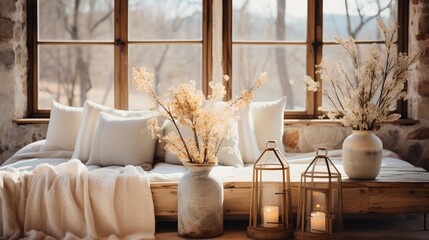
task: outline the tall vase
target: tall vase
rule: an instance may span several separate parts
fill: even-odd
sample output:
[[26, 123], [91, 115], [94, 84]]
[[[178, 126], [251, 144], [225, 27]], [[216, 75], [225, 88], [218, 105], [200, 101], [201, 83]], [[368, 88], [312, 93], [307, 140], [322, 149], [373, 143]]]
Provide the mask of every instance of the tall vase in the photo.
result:
[[375, 135], [373, 131], [353, 131], [353, 133], [344, 140], [342, 150], [342, 155], [344, 170], [347, 176], [352, 179], [375, 179], [378, 175], [381, 167], [382, 157], [382, 151], [383, 145], [380, 139]]
[[221, 236], [223, 233], [223, 201], [224, 199], [223, 184], [221, 180], [209, 174], [215, 164], [185, 164], [189, 171], [180, 179], [178, 187], [178, 234], [183, 237], [194, 238], [209, 238]]

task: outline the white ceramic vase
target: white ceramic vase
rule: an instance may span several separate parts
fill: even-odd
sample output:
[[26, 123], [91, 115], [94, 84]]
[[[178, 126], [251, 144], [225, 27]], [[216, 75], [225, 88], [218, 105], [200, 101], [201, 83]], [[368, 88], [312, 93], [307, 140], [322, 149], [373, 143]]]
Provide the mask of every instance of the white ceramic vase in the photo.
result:
[[178, 187], [178, 234], [183, 237], [192, 238], [209, 238], [221, 236], [223, 233], [223, 203], [224, 197], [223, 184], [221, 180], [212, 176], [210, 173], [215, 164], [185, 164], [189, 171], [180, 179]]
[[342, 150], [342, 155], [344, 170], [347, 176], [352, 179], [375, 179], [378, 175], [381, 167], [382, 157], [382, 153], [383, 145], [381, 140], [375, 135], [373, 131], [353, 131], [353, 133], [344, 140]]

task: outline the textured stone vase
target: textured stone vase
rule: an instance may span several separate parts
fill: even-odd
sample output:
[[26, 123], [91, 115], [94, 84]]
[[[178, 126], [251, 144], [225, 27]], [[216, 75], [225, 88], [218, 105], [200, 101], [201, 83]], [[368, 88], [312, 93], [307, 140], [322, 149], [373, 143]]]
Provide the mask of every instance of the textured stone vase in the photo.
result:
[[191, 238], [209, 238], [221, 236], [223, 233], [223, 201], [224, 197], [223, 188], [223, 184], [221, 180], [216, 178], [209, 174], [215, 164], [185, 164], [189, 171], [180, 179], [178, 187], [178, 234], [181, 236]]
[[373, 131], [353, 131], [353, 133], [344, 140], [342, 150], [342, 155], [344, 170], [347, 176], [352, 179], [375, 179], [378, 175], [380, 170], [382, 159], [382, 153], [383, 145], [380, 139], [375, 135]]

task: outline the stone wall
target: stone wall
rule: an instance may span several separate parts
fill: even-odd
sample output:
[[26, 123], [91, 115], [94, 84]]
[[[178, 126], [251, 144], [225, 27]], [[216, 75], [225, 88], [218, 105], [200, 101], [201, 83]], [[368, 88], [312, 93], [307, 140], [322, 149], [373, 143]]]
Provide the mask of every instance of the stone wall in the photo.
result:
[[22, 118], [26, 116], [27, 100], [27, 64], [26, 27], [25, 0], [1, 0], [0, 3], [0, 161], [1, 163], [20, 148], [33, 141], [45, 138], [47, 125], [18, 125], [12, 122], [13, 119]]
[[[5, 160], [22, 146], [45, 137], [47, 124], [36, 125], [17, 125], [12, 122], [13, 119], [25, 117], [27, 101], [27, 65], [25, 7], [25, 0], [0, 0], [0, 122], [0, 163]], [[401, 157], [415, 165], [429, 169], [429, 0], [412, 0], [410, 8], [410, 51], [419, 50], [423, 53], [416, 65], [409, 83], [409, 116], [419, 120], [418, 124], [408, 126], [387, 124], [382, 126], [376, 133], [382, 140], [385, 148], [399, 153]], [[284, 143], [287, 151], [292, 152], [302, 152], [313, 151], [321, 145], [332, 149], [341, 147], [343, 139], [350, 134], [352, 130], [333, 124], [313, 125], [297, 124], [285, 125]]]

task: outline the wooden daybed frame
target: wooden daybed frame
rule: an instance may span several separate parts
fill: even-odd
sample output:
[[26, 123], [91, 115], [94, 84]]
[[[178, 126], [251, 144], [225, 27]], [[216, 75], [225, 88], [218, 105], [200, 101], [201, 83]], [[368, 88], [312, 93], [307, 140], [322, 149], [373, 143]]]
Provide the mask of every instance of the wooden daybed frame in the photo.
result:
[[[421, 168], [415, 167], [394, 167], [382, 167], [380, 174], [375, 180], [350, 180], [342, 173], [343, 179], [342, 187], [343, 193], [343, 213], [422, 213], [424, 214], [429, 213], [429, 172]], [[239, 171], [232, 177], [224, 179], [224, 215], [226, 219], [247, 218], [249, 213], [250, 205], [251, 183], [251, 170], [249, 167], [249, 171]], [[177, 182], [169, 183], [151, 183], [152, 190], [155, 208], [155, 214], [158, 220], [167, 219], [173, 219], [177, 217]], [[291, 164], [291, 185], [292, 193], [293, 211], [296, 212], [297, 208], [299, 187], [300, 183], [300, 174], [308, 166], [303, 164]], [[342, 168], [338, 170], [342, 172]]]

